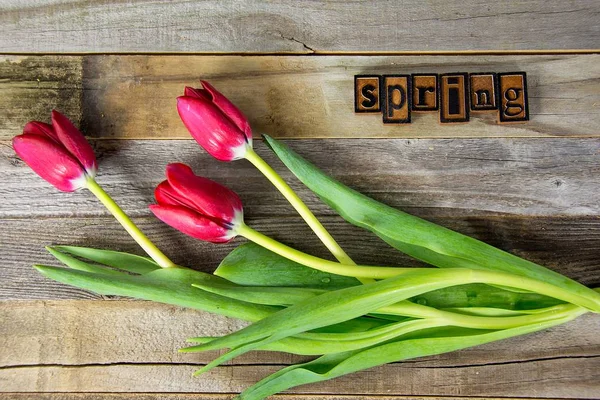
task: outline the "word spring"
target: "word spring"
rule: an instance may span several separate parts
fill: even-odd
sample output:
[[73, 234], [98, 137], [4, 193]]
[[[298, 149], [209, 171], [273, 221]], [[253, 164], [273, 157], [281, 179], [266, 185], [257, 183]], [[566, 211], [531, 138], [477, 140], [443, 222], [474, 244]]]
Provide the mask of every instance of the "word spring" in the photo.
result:
[[355, 113], [383, 113], [383, 123], [390, 124], [411, 123], [411, 112], [439, 112], [441, 123], [469, 122], [470, 113], [485, 112], [498, 112], [498, 123], [524, 122], [529, 120], [528, 102], [526, 76], [526, 72], [512, 72], [508, 73], [458, 73], [436, 74], [386, 75], [355, 75]]

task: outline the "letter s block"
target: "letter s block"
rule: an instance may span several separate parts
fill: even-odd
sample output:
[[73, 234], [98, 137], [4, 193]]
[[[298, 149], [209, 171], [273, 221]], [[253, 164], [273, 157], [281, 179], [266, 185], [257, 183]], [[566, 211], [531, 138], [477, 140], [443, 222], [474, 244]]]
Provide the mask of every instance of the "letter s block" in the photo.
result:
[[380, 76], [374, 75], [356, 75], [354, 78], [355, 84], [355, 113], [376, 113], [381, 111], [380, 92]]
[[528, 101], [527, 90], [526, 76], [525, 72], [514, 72], [512, 73], [502, 73], [498, 74], [499, 85], [499, 106], [500, 104], [499, 119], [500, 123], [529, 121]]

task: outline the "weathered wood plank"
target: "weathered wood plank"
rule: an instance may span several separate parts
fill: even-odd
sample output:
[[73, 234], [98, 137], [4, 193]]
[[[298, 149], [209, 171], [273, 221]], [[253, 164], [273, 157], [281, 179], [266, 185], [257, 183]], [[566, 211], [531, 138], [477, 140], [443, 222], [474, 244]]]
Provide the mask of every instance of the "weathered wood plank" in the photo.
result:
[[[208, 394], [196, 393], [90, 393], [14, 393], [0, 393], [0, 399], [23, 400], [97, 400], [121, 400], [125, 399], [144, 400], [202, 400], [206, 399], [215, 400], [228, 400], [232, 399], [232, 394], [224, 394], [210, 393]], [[379, 395], [369, 394], [368, 398], [378, 400], [485, 400], [490, 400], [495, 399], [490, 397], [468, 397], [446, 396], [440, 397], [436, 396], [400, 395]], [[280, 394], [270, 397], [270, 399], [303, 400], [365, 400], [365, 395], [354, 395], [300, 394]], [[516, 398], [498, 397], [497, 400], [527, 400], [522, 398]], [[548, 399], [546, 400], [555, 400], [558, 398]]]
[[276, 2], [256, 1], [185, 2], [181, 0], [164, 3], [145, 0], [108, 2], [48, 0], [44, 2], [8, 0], [0, 6], [0, 50], [7, 52], [275, 52], [316, 53], [338, 51], [409, 51], [597, 49], [600, 35], [597, 21], [600, 9], [594, 0], [509, 2], [493, 3], [479, 0], [466, 2], [456, 0], [430, 3], [414, 0], [407, 1], [345, 2], [312, 1], [307, 3], [290, 0]]
[[82, 57], [57, 57], [53, 56], [33, 57], [1, 56], [0, 61], [0, 110], [2, 110], [0, 117], [0, 136], [11, 137], [20, 133], [25, 123], [30, 120], [45, 119], [49, 118], [49, 112], [54, 108], [58, 109], [68, 115], [77, 123], [81, 121], [82, 77]]
[[[191, 372], [216, 354], [181, 354], [176, 352], [185, 337], [198, 334], [222, 334], [238, 328], [239, 324], [232, 320], [199, 312], [145, 302], [99, 301], [68, 301], [34, 302], [0, 302], [2, 318], [14, 322], [0, 326], [3, 351], [0, 355], [0, 386], [2, 391], [23, 392], [38, 391], [115, 392], [237, 392], [283, 365], [298, 361], [300, 357], [276, 353], [257, 352], [242, 357], [233, 364], [219, 368], [199, 379], [190, 377]], [[542, 332], [452, 353], [385, 366], [320, 384], [294, 389], [295, 393], [408, 395], [457, 396], [492, 396], [598, 398], [600, 389], [597, 383], [600, 371], [600, 340], [596, 333], [597, 315], [586, 315], [573, 322]]]
[[[31, 267], [32, 264], [61, 265], [45, 251], [44, 246], [55, 244], [70, 244], [126, 251], [140, 254], [140, 250], [113, 218], [55, 218], [0, 220], [0, 248], [1, 266], [0, 299], [78, 299], [101, 298], [96, 295], [46, 279]], [[525, 258], [540, 263], [590, 286], [600, 286], [600, 270], [598, 266], [600, 219], [594, 217], [558, 218], [471, 217], [465, 216], [459, 218], [432, 218], [433, 221], [484, 241]], [[183, 235], [153, 218], [143, 217], [134, 219], [146, 234], [177, 263], [211, 273], [225, 255], [244, 240], [240, 239], [228, 244], [218, 245], [203, 243]], [[326, 217], [322, 221], [342, 246], [357, 262], [374, 265], [421, 265], [394, 250], [373, 235], [343, 222], [337, 217]], [[266, 234], [309, 253], [323, 257], [330, 258], [325, 248], [301, 221], [293, 217], [249, 217], [247, 223]]]
[[[391, 139], [387, 140], [306, 140], [289, 142], [292, 148], [344, 183], [391, 206], [425, 216], [462, 215], [476, 216], [503, 213], [526, 216], [555, 215], [600, 215], [600, 182], [596, 178], [600, 172], [600, 139], [546, 139], [412, 140]], [[94, 142], [100, 165], [98, 181], [132, 217], [150, 215], [147, 205], [153, 202], [153, 189], [164, 177], [164, 167], [170, 162], [184, 162], [192, 166], [197, 173], [225, 184], [240, 194], [244, 202], [248, 216], [289, 215], [291, 207], [254, 167], [244, 160], [226, 164], [216, 161], [191, 140], [173, 141], [98, 141]], [[7, 218], [54, 216], [99, 216], [108, 214], [89, 192], [61, 193], [33, 173], [14, 153], [9, 142], [0, 143], [0, 194], [4, 200], [0, 204], [0, 217]], [[293, 186], [318, 215], [333, 213], [291, 175], [261, 142], [257, 140], [255, 147]]]
[[[79, 99], [80, 109], [71, 112], [75, 120], [82, 118], [82, 129], [90, 136], [106, 138], [190, 138], [175, 109], [175, 98], [182, 94], [184, 85], [198, 85], [198, 78], [209, 79], [248, 115], [256, 133], [268, 133], [276, 137], [289, 138], [492, 137], [600, 136], [600, 54], [565, 56], [393, 56], [371, 57], [345, 56], [313, 57], [287, 56], [137, 56], [31, 57], [9, 57], [2, 65], [8, 78], [0, 83], [0, 91], [7, 93], [1, 104], [12, 109], [10, 113], [0, 115], [0, 138], [7, 139], [19, 133], [25, 123], [32, 118], [47, 120], [52, 106], [69, 114]], [[361, 73], [471, 72], [492, 71], [502, 72], [524, 70], [528, 75], [531, 120], [523, 124], [499, 125], [495, 112], [474, 115], [468, 124], [440, 124], [438, 112], [415, 114], [411, 124], [383, 125], [381, 115], [354, 114], [353, 75]], [[64, 81], [46, 71], [59, 63], [69, 65]], [[36, 103], [37, 90], [43, 100], [43, 107]], [[61, 89], [49, 91], [47, 85]], [[67, 105], [64, 98], [73, 98]]]
[[[119, 400], [127, 399], [142, 400], [202, 400], [206, 399], [215, 400], [228, 400], [232, 399], [232, 394], [223, 394], [211, 393], [207, 394], [197, 393], [91, 393], [18, 393], [14, 392], [12, 393], [0, 393], [0, 399], [23, 400]], [[349, 394], [345, 395], [309, 394], [280, 394], [270, 397], [270, 399], [303, 400], [365, 400], [365, 395], [355, 395]], [[381, 395], [369, 394], [368, 398], [378, 400], [490, 400], [495, 399], [490, 397], [468, 397], [446, 396], [440, 397], [436, 396], [400, 395]], [[527, 400], [522, 398], [516, 398], [498, 397], [497, 400]], [[558, 398], [548, 399], [546, 400], [555, 400]]]

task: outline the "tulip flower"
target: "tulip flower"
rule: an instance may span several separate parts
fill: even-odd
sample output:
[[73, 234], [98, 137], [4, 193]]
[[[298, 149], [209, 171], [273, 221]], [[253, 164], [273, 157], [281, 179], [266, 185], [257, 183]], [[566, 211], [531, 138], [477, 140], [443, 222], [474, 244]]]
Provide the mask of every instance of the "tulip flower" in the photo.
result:
[[68, 118], [56, 111], [52, 111], [52, 125], [36, 121], [30, 122], [24, 126], [23, 134], [13, 138], [13, 147], [15, 151], [28, 166], [41, 177], [62, 191], [69, 192], [85, 187], [87, 178], [92, 178], [96, 175], [97, 167], [96, 159], [92, 148], [83, 135], [72, 123]]
[[238, 108], [206, 81], [201, 81], [204, 87], [198, 90], [187, 86], [183, 96], [177, 98], [177, 109], [184, 124], [196, 141], [211, 155], [221, 161], [230, 161], [243, 158], [248, 148], [252, 147], [252, 132], [247, 119]]
[[366, 278], [371, 283], [371, 276], [384, 277], [404, 271], [402, 268], [377, 267], [346, 265], [316, 257], [296, 250], [256, 231], [245, 224], [243, 218], [243, 205], [238, 195], [228, 188], [209, 179], [195, 175], [189, 166], [179, 163], [168, 164], [166, 171], [166, 179], [155, 188], [155, 197], [158, 204], [148, 206], [157, 218], [174, 228], [197, 239], [214, 243], [225, 243], [240, 235], [282, 256], [299, 263], [325, 272], [348, 276], [354, 276], [360, 279]]
[[149, 206], [153, 213], [165, 223], [195, 238], [216, 243], [228, 242], [236, 236], [236, 228], [243, 222], [243, 209], [241, 200], [233, 191], [207, 178], [196, 176], [188, 165], [178, 163], [168, 164], [166, 171], [167, 180], [159, 184], [155, 191], [155, 196], [158, 204]]
[[52, 111], [51, 125], [43, 122], [33, 121], [26, 124], [22, 134], [13, 138], [13, 147], [18, 156], [40, 176], [61, 191], [70, 192], [83, 188], [90, 190], [121, 224], [137, 243], [162, 267], [172, 267], [176, 265], [162, 253], [143, 233], [104, 190], [99, 186], [95, 179], [97, 168], [97, 163], [94, 151], [83, 135], [66, 116], [56, 111]]
[[177, 109], [184, 124], [196, 141], [210, 154], [217, 159], [223, 161], [231, 161], [244, 158], [250, 162], [275, 186], [297, 211], [324, 244], [339, 261], [346, 264], [354, 264], [353, 260], [349, 257], [298, 196], [270, 165], [263, 160], [252, 148], [252, 133], [247, 119], [238, 108], [206, 81], [201, 81], [203, 88], [198, 89], [186, 87], [183, 96], [177, 98]]

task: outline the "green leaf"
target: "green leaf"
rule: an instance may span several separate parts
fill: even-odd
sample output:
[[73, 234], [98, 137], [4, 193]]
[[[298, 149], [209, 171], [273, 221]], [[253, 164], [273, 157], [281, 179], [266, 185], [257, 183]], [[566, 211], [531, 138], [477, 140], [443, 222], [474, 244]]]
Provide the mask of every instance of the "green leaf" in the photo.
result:
[[365, 349], [326, 355], [306, 363], [287, 367], [273, 374], [257, 383], [240, 394], [239, 399], [250, 400], [258, 400], [287, 389], [300, 385], [319, 382], [380, 365], [425, 356], [439, 354], [479, 345], [506, 338], [538, 331], [567, 322], [586, 312], [580, 308], [550, 321], [508, 329], [495, 331], [484, 331], [456, 328], [443, 328], [421, 331], [411, 337], [405, 337]]
[[203, 345], [197, 346], [196, 350], [214, 350], [227, 347], [232, 349], [197, 372], [201, 373], [246, 352], [298, 333], [352, 319], [419, 294], [433, 290], [468, 282], [476, 276], [471, 270], [456, 269], [448, 270], [426, 269], [417, 269], [399, 276], [382, 280], [371, 284], [335, 290], [303, 301], [280, 311], [243, 329]]
[[[262, 287], [284, 287], [326, 289], [332, 290], [345, 287], [356, 286], [361, 283], [356, 279], [322, 272], [296, 263], [253, 243], [246, 243], [233, 250], [222, 262], [215, 274], [240, 285]], [[484, 307], [515, 310], [544, 308], [563, 303], [562, 301], [535, 293], [523, 293], [513, 290], [505, 290], [499, 287], [482, 284], [469, 284], [441, 289], [425, 293], [410, 299], [412, 302], [436, 308]], [[248, 289], [255, 298], [245, 300], [265, 304], [277, 303], [277, 297], [271, 294], [265, 294], [266, 298], [261, 298], [260, 289]], [[239, 299], [242, 294], [232, 294]], [[287, 304], [293, 304], [290, 299]]]
[[264, 134], [265, 141], [286, 166], [311, 190], [349, 222], [374, 233], [395, 248], [417, 259], [442, 268], [454, 268], [459, 267], [499, 271], [525, 276], [552, 284], [576, 294], [600, 301], [600, 295], [588, 288], [568, 278], [537, 264], [530, 262], [469, 237], [387, 206], [355, 191], [328, 176], [316, 167], [291, 150], [284, 144]]
[[77, 270], [104, 275], [115, 276], [121, 276], [122, 272], [100, 266], [87, 263], [63, 253], [60, 252], [51, 247], [46, 247], [47, 251], [51, 254], [58, 260], [66, 265], [71, 268]]
[[214, 274], [237, 284], [248, 286], [274, 286], [303, 287], [332, 290], [340, 288], [359, 285], [361, 283], [356, 279], [322, 272], [291, 261], [254, 243], [247, 243], [237, 247], [223, 259]]
[[238, 285], [233, 283], [216, 283], [210, 282], [201, 284], [193, 284], [192, 286], [196, 287], [205, 291], [236, 299], [258, 304], [281, 306], [289, 306], [297, 303], [303, 300], [325, 293], [326, 291], [322, 289], [283, 287], [263, 287]]
[[74, 246], [51, 246], [54, 251], [65, 253], [99, 263], [130, 272], [140, 274], [144, 274], [161, 268], [159, 265], [149, 258], [127, 253], [114, 251]]
[[280, 308], [249, 303], [206, 292], [192, 287], [191, 284], [201, 284], [202, 282], [222, 279], [205, 273], [184, 268], [172, 268], [160, 269], [141, 275], [131, 275], [123, 273], [119, 276], [107, 275], [56, 267], [35, 265], [35, 267], [39, 272], [53, 280], [100, 294], [132, 297], [201, 310], [249, 321], [257, 321], [276, 312]]

